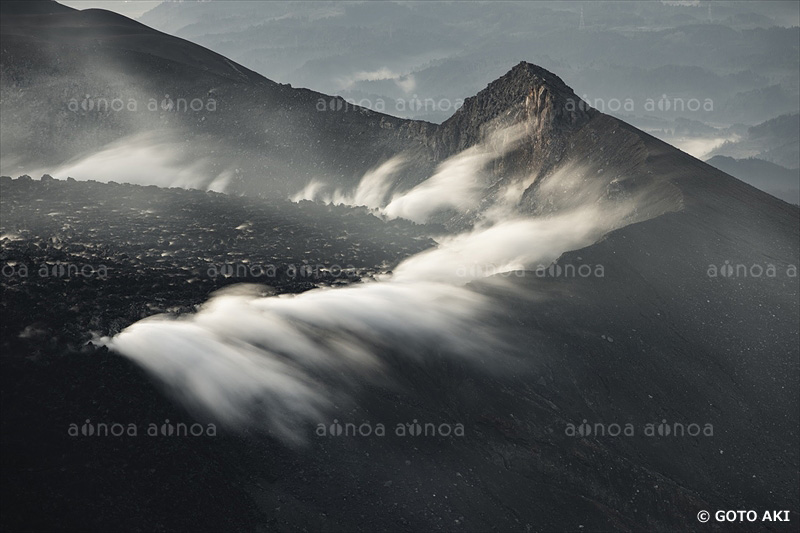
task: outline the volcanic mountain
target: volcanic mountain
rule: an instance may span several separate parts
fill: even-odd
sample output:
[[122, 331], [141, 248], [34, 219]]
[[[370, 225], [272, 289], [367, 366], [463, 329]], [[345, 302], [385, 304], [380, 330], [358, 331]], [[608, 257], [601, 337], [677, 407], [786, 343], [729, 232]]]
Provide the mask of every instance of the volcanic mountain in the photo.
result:
[[159, 32], [117, 14], [98, 9], [72, 10], [53, 2], [3, 2], [2, 27], [3, 43], [0, 74], [3, 121], [3, 173], [21, 173], [33, 167], [53, 168], [88, 156], [125, 138], [131, 146], [131, 138], [148, 149], [169, 148], [168, 163], [205, 162], [191, 185], [202, 187], [224, 172], [232, 172], [233, 190], [284, 195], [297, 190], [299, 183], [321, 176], [342, 183], [352, 182], [377, 162], [399, 151], [422, 143], [419, 133], [429, 127], [347, 105], [343, 100], [273, 82], [200, 46]]
[[[72, 11], [52, 3], [3, 3], [2, 98], [3, 172], [36, 167], [92, 172], [99, 163], [113, 182], [131, 147], [164, 157], [160, 172], [189, 166], [197, 189], [230, 175], [224, 194], [128, 185], [4, 179], [1, 184], [4, 273], [22, 263], [109, 262], [120, 276], [112, 280], [4, 277], [4, 313], [14, 313], [3, 334], [3, 484], [4, 527], [54, 530], [219, 530], [298, 529], [340, 531], [717, 530], [722, 524], [697, 522], [698, 512], [730, 509], [787, 510], [791, 522], [771, 525], [789, 531], [798, 516], [799, 314], [800, 211], [614, 118], [587, 107], [556, 75], [524, 61], [487, 86], [441, 125], [397, 119], [318, 93], [277, 84], [202, 48], [102, 10]], [[243, 277], [259, 286], [210, 294], [237, 279], [209, 280], [209, 267], [256, 260], [333, 266], [352, 259], [355, 278], [339, 284], [329, 274], [300, 285], [281, 268], [274, 278]], [[69, 433], [70, 424], [150, 422], [153, 418], [217, 423], [220, 435], [212, 438], [105, 438]], [[381, 438], [338, 434], [337, 424], [405, 424], [412, 433]], [[424, 423], [464, 426], [464, 436], [415, 434]], [[135, 111], [96, 111], [99, 97], [139, 103]], [[306, 198], [369, 208], [290, 203], [285, 198], [307, 188]], [[198, 112], [161, 106], [166, 95], [203, 104]], [[737, 529], [762, 529], [760, 522], [735, 524]]]

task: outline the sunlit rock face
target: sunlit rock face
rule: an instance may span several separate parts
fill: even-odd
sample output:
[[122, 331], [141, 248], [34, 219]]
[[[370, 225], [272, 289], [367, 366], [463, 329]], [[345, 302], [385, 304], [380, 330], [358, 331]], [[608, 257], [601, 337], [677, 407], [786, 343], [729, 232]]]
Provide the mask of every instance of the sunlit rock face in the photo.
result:
[[521, 62], [500, 78], [491, 83], [475, 96], [466, 99], [463, 106], [449, 119], [443, 123], [437, 134], [441, 144], [449, 152], [460, 151], [476, 143], [485, 132], [486, 127], [496, 119], [508, 125], [519, 122], [526, 123], [525, 134], [530, 137], [526, 147], [529, 151], [538, 150], [558, 155], [558, 144], [564, 137], [580, 128], [589, 118], [598, 113], [587, 106], [557, 75], [533, 64]]

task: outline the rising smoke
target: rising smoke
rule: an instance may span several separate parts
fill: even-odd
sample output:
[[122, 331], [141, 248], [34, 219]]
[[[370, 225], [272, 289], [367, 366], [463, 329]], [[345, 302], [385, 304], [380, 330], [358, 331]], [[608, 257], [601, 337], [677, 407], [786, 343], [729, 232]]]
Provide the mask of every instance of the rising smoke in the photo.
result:
[[[480, 364], [483, 371], [500, 371], [506, 349], [486, 319], [500, 307], [498, 302], [469, 288], [470, 281], [555, 260], [563, 252], [589, 245], [605, 233], [619, 226], [631, 210], [632, 202], [600, 203], [601, 187], [590, 188], [558, 213], [539, 217], [524, 216], [516, 207], [531, 178], [514, 179], [471, 230], [460, 235], [439, 237], [438, 246], [403, 261], [393, 272], [375, 281], [335, 289], [321, 288], [297, 295], [263, 297], [252, 286], [216, 293], [197, 313], [182, 317], [156, 316], [137, 322], [106, 343], [144, 367], [164, 383], [168, 391], [187, 407], [231, 427], [252, 426], [262, 427], [289, 443], [302, 442], [310, 427], [322, 421], [334, 405], [357, 400], [359, 385], [377, 380], [391, 382], [391, 366], [401, 360], [403, 365], [419, 364], [432, 357], [456, 358], [466, 364]], [[423, 220], [442, 209], [468, 210], [476, 208], [487, 184], [483, 171], [488, 163], [519, 146], [524, 128], [517, 126], [488, 136], [487, 141], [443, 162], [432, 177], [406, 192], [389, 197], [392, 180], [406, 161], [399, 156], [366, 174], [352, 193], [336, 191], [324, 200], [371, 207], [384, 216]], [[560, 178], [567, 184], [586, 181], [578, 168], [565, 167]], [[320, 199], [323, 185], [315, 181], [295, 197]], [[557, 188], [541, 187], [541, 195], [559, 194]]]
[[214, 158], [201, 148], [202, 142], [186, 143], [173, 131], [162, 131], [132, 135], [111, 143], [98, 151], [79, 157], [56, 168], [42, 168], [31, 171], [33, 175], [49, 173], [58, 178], [74, 177], [81, 180], [93, 180], [103, 182], [111, 180], [135, 184], [169, 187], [194, 188], [224, 193], [235, 174], [235, 169], [214, 170]]

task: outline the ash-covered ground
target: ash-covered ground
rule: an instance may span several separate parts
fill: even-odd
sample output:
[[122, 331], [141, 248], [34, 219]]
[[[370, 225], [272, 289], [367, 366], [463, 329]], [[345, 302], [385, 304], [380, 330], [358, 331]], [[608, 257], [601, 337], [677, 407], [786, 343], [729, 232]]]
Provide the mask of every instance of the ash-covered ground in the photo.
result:
[[[151, 314], [182, 311], [204, 301], [210, 292], [232, 283], [257, 282], [277, 293], [301, 292], [319, 285], [342, 285], [389, 269], [401, 259], [432, 246], [428, 235], [432, 228], [403, 221], [383, 222], [363, 209], [228, 196], [213, 192], [76, 181], [7, 179], [2, 182], [2, 227], [3, 305], [15, 311], [4, 324], [4, 339], [15, 338], [14, 332], [27, 331], [12, 351], [24, 352], [24, 342], [32, 342], [37, 335], [52, 335], [71, 343], [84, 343], [89, 329], [103, 335], [116, 334], [121, 327]], [[30, 306], [31, 314], [22, 311]]]
[[[697, 164], [704, 180], [676, 178], [690, 200], [684, 210], [621, 228], [592, 246], [561, 255], [558, 265], [604, 265], [604, 276], [540, 277], [529, 271], [475, 282], [470, 289], [496, 299], [482, 326], [514, 348], [513, 358], [489, 349], [464, 359], [442, 357], [441, 346], [419, 342], [402, 321], [391, 322], [400, 332], [379, 347], [390, 381], [369, 381], [362, 372], [318, 375], [320, 393], [352, 388], [352, 399], [333, 396], [333, 405], [307, 428], [305, 445], [288, 445], [262, 426], [230, 429], [185, 409], [174, 393], [199, 373], [165, 374], [167, 387], [128, 358], [88, 342], [157, 313], [190, 313], [214, 291], [236, 282], [256, 282], [267, 292], [300, 292], [319, 285], [356, 283], [433, 244], [427, 236], [442, 229], [381, 220], [363, 210], [114, 184], [4, 179], [0, 184], [3, 267], [2, 379], [2, 528], [13, 531], [429, 531], [720, 530], [719, 524], [697, 522], [698, 511], [726, 509], [785, 510], [792, 522], [774, 523], [772, 529], [791, 531], [797, 520], [797, 276], [797, 209]], [[729, 259], [775, 262], [774, 277], [711, 277], [707, 269]], [[182, 360], [203, 364], [189, 334], [149, 343], [154, 360], [173, 359], [176, 338], [185, 343]], [[347, 340], [348, 331], [314, 330], [313, 315], [291, 323], [324, 342]], [[222, 395], [236, 396], [244, 379], [233, 366], [213, 366], [227, 384]], [[400, 301], [385, 311], [408, 320], [437, 316], [436, 309], [407, 307]], [[275, 276], [234, 276], [246, 258], [249, 266], [276, 266]], [[365, 318], [359, 303], [370, 303], [366, 282], [353, 306], [328, 308]], [[669, 151], [659, 158], [663, 175], [685, 156]], [[226, 329], [251, 315], [210, 314]], [[385, 435], [363, 435], [361, 425], [386, 425]], [[426, 351], [415, 358], [394, 353], [422, 346]], [[289, 268], [313, 264], [311, 279]], [[738, 524], [740, 530], [764, 530], [760, 522]], [[346, 287], [331, 290], [337, 298], [353, 298]], [[273, 379], [268, 385], [285, 391], [286, 380]], [[343, 277], [335, 267], [351, 265], [355, 271]], [[396, 424], [415, 429], [397, 435]], [[273, 405], [257, 402], [269, 416]]]
[[[157, 313], [187, 313], [208, 299], [209, 294], [227, 285], [244, 282], [261, 284], [268, 293], [298, 293], [318, 286], [356, 283], [431, 245], [428, 234], [436, 229], [401, 221], [387, 223], [361, 209], [228, 196], [211, 192], [92, 182], [3, 178], [0, 187], [1, 294], [2, 399], [3, 499], [7, 511], [4, 525], [12, 530], [118, 530], [126, 527], [141, 531], [245, 529], [261, 515], [237, 480], [247, 464], [287, 460], [287, 450], [259, 437], [257, 449], [246, 435], [219, 432], [193, 437], [147, 436], [148, 423], [193, 423], [195, 419], [168, 400], [148, 377], [130, 361], [90, 342], [97, 336], [112, 335], [135, 321]], [[123, 423], [127, 433], [119, 437], [70, 436], [71, 423], [83, 427], [85, 423]], [[129, 424], [137, 424], [138, 436], [127, 435]]]

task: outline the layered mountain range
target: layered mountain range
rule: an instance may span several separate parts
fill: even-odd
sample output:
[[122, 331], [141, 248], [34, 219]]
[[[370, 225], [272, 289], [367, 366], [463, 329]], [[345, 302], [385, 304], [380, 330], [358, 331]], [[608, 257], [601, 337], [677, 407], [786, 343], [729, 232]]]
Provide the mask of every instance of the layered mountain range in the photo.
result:
[[[405, 155], [409, 161], [392, 185], [392, 191], [406, 190], [430, 176], [438, 164], [485, 139], [494, 130], [525, 122], [524, 140], [506, 149], [490, 162], [486, 190], [514, 177], [539, 182], [567, 160], [585, 159], [596, 172], [620, 162], [636, 168], [646, 144], [658, 145], [654, 139], [590, 108], [554, 74], [524, 61], [470, 99], [441, 125], [395, 118], [359, 107], [338, 98], [273, 82], [215, 53], [187, 41], [158, 32], [122, 16], [102, 10], [73, 10], [52, 2], [8, 2], [3, 4], [3, 45], [0, 87], [2, 94], [2, 173], [12, 175], [42, 171], [72, 173], [79, 179], [113, 179], [103, 173], [128, 172], [133, 164], [142, 166], [142, 182], [222, 189], [230, 192], [286, 197], [315, 179], [334, 187], [355, 188], [364, 174], [394, 156]], [[610, 183], [621, 176], [606, 171], [599, 179]], [[191, 167], [190, 175], [177, 169]]]
[[[102, 10], [73, 11], [51, 2], [2, 3], [2, 170], [5, 175], [44, 170], [56, 176], [224, 190], [226, 194], [127, 185], [3, 179], [1, 183], [3, 260], [17, 269], [25, 261], [113, 261], [119, 274], [108, 285], [94, 279], [13, 278], [3, 281], [5, 307], [17, 317], [4, 330], [3, 470], [3, 496], [15, 505], [2, 519], [9, 528], [84, 530], [219, 530], [298, 529], [341, 531], [720, 530], [725, 524], [698, 521], [698, 512], [732, 509], [787, 510], [791, 521], [770, 526], [790, 531], [798, 516], [798, 437], [800, 212], [797, 207], [762, 192], [613, 117], [587, 107], [557, 75], [524, 61], [472, 98], [441, 125], [394, 118], [325, 95], [272, 82], [208, 50]], [[202, 278], [210, 263], [248, 260], [334, 264], [351, 261], [358, 275], [334, 289], [330, 276], [300, 284], [286, 276], [241, 279], [261, 286], [210, 294], [224, 284]], [[68, 434], [68, 424], [85, 420], [149, 421], [155, 416], [217, 424], [219, 439], [105, 439]], [[464, 437], [372, 438], [337, 435], [336, 424], [462, 424]], [[96, 110], [119, 97], [125, 110]], [[735, 529], [762, 530], [764, 524], [743, 522]], [[303, 198], [352, 207], [303, 204]]]

